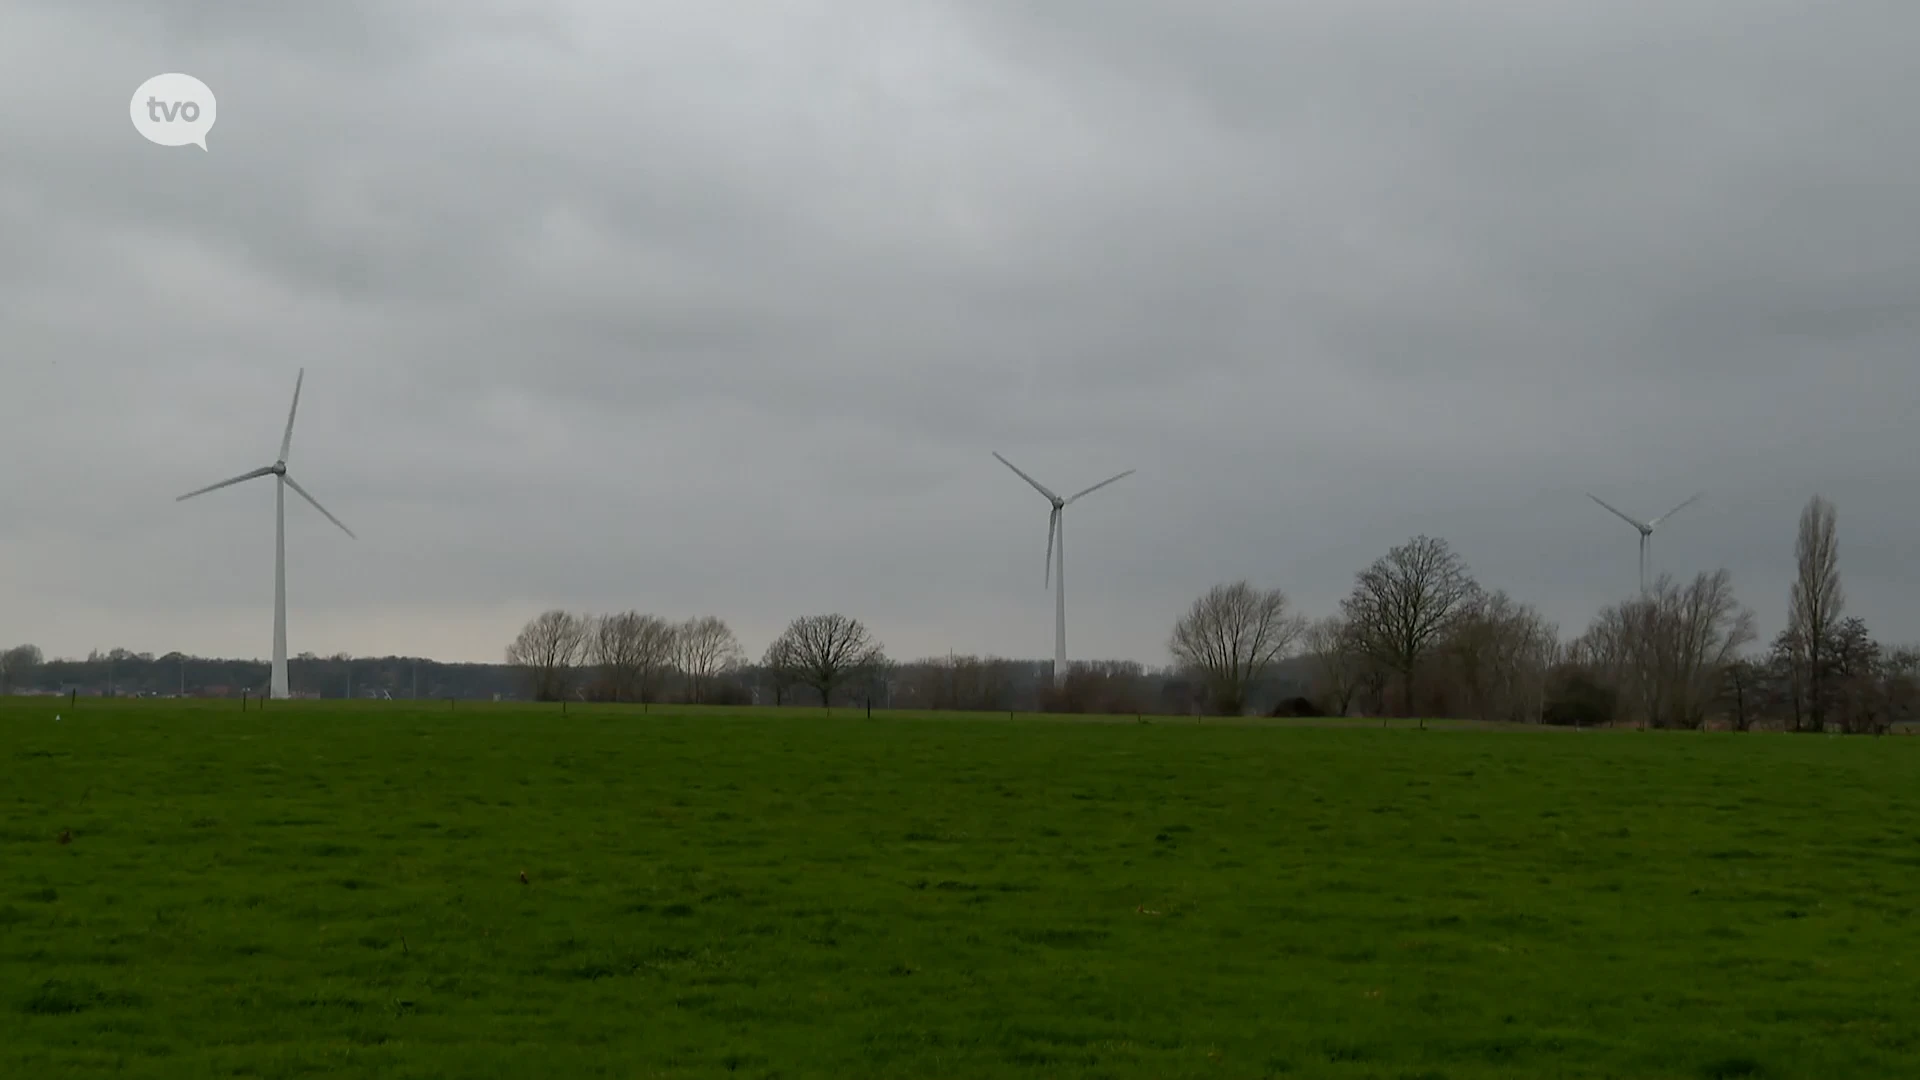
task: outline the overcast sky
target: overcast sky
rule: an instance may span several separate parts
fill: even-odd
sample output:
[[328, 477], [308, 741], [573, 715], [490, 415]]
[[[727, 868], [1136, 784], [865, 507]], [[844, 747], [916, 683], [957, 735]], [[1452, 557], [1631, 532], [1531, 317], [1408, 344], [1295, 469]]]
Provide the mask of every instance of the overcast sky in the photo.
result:
[[[836, 609], [866, 619], [893, 654], [1051, 655], [1052, 603], [1042, 584], [1047, 503], [989, 455], [992, 450], [1069, 493], [1133, 467], [1139, 472], [1067, 511], [1069, 654], [1163, 663], [1170, 623], [1209, 584], [1241, 578], [1285, 588], [1310, 614], [1331, 612], [1363, 565], [1418, 532], [1447, 537], [1483, 582], [1537, 605], [1569, 634], [1636, 585], [1636, 533], [1582, 493], [1649, 517], [1704, 489], [1652, 542], [1656, 568], [1686, 574], [1725, 565], [1768, 636], [1783, 624], [1797, 512], [1816, 491], [1837, 502], [1849, 605], [1888, 640], [1919, 639], [1920, 119], [1913, 0], [1455, 0], [839, 0], [835, 2], [12, 0], [0, 31], [0, 643], [265, 656], [270, 651], [274, 490], [265, 479], [178, 504], [173, 496], [273, 460], [298, 368], [307, 370], [290, 471], [360, 536], [351, 541], [301, 502], [287, 508], [291, 650], [489, 660], [543, 607], [723, 615], [755, 656], [790, 617]], [[208, 151], [145, 142], [127, 118], [134, 88], [169, 70], [198, 75], [219, 97]]]

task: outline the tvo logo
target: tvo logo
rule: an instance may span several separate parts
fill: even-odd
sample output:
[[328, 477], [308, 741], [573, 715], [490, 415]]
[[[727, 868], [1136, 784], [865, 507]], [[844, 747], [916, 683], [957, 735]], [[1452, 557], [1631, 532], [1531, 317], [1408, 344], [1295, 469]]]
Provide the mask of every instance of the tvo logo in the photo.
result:
[[147, 79], [135, 92], [130, 103], [130, 119], [142, 136], [159, 145], [174, 146], [196, 145], [206, 151], [206, 134], [216, 121], [216, 103], [214, 95], [204, 82], [192, 76], [179, 73], [167, 73]]

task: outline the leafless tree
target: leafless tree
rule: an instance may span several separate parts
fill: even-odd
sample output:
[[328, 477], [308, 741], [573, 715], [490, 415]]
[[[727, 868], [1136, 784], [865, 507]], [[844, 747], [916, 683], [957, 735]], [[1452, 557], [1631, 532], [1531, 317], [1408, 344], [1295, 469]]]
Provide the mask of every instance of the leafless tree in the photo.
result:
[[0, 694], [8, 694], [19, 688], [30, 684], [44, 659], [42, 652], [37, 646], [27, 644], [13, 647], [0, 652]]
[[784, 633], [768, 645], [761, 662], [763, 677], [774, 695], [775, 706], [784, 704], [787, 691], [801, 682], [800, 658], [795, 640], [789, 635]]
[[1331, 715], [1343, 717], [1347, 715], [1372, 663], [1356, 642], [1349, 623], [1336, 614], [1316, 621], [1307, 627], [1302, 640], [1303, 650], [1308, 658], [1312, 692], [1321, 707]]
[[1514, 601], [1502, 591], [1480, 597], [1463, 611], [1441, 649], [1462, 699], [1454, 703], [1481, 720], [1538, 723], [1544, 717], [1547, 675], [1559, 654], [1558, 630], [1532, 607]]
[[1306, 628], [1306, 619], [1292, 612], [1286, 595], [1279, 589], [1262, 590], [1242, 581], [1215, 586], [1195, 601], [1187, 613], [1176, 623], [1168, 646], [1177, 664], [1197, 675], [1206, 685], [1214, 710], [1225, 715], [1242, 715], [1250, 686], [1294, 645]]
[[1807, 672], [1806, 649], [1795, 627], [1790, 624], [1777, 635], [1771, 646], [1766, 663], [1770, 696], [1779, 698], [1777, 711], [1782, 714], [1786, 731], [1801, 731], [1806, 723], [1807, 688], [1804, 683]]
[[1724, 670], [1721, 686], [1723, 703], [1729, 727], [1736, 732], [1748, 732], [1765, 711], [1767, 672], [1763, 661], [1750, 658], [1741, 658], [1727, 665]]
[[1403, 710], [1413, 711], [1416, 670], [1431, 648], [1450, 633], [1459, 619], [1477, 604], [1481, 591], [1463, 562], [1444, 540], [1421, 535], [1395, 548], [1358, 575], [1353, 593], [1343, 602], [1343, 613], [1363, 654], [1401, 678]]
[[892, 700], [893, 688], [899, 678], [899, 665], [890, 658], [881, 655], [876, 657], [859, 672], [857, 681], [852, 684], [859, 687], [870, 714], [875, 705], [886, 709]]
[[1135, 714], [1147, 711], [1150, 697], [1147, 691], [1145, 669], [1135, 661], [1075, 661], [1070, 664], [1067, 676], [1062, 686], [1042, 685], [1039, 694], [1039, 706], [1042, 711], [1053, 713], [1119, 715]]
[[1653, 726], [1697, 728], [1704, 723], [1709, 705], [1720, 694], [1725, 669], [1739, 659], [1740, 650], [1755, 638], [1753, 615], [1734, 597], [1730, 574], [1724, 569], [1697, 575], [1691, 584], [1681, 588], [1670, 575], [1661, 575], [1644, 597], [1604, 609], [1580, 641], [1575, 653], [1590, 658], [1601, 679], [1615, 691], [1621, 707], [1635, 719]]
[[644, 616], [637, 629], [635, 693], [640, 702], [650, 703], [662, 700], [666, 681], [674, 666], [678, 639], [678, 630], [672, 622], [657, 616]]
[[1887, 650], [1883, 662], [1888, 726], [1920, 720], [1920, 646], [1905, 646]]
[[686, 684], [687, 700], [694, 703], [706, 702], [715, 679], [737, 668], [745, 659], [744, 652], [734, 634], [725, 622], [717, 616], [708, 615], [692, 618], [679, 625], [675, 634], [677, 666]]
[[1883, 649], [1872, 637], [1863, 619], [1849, 616], [1836, 627], [1828, 655], [1829, 667], [1830, 715], [1837, 719], [1843, 731], [1852, 734], [1879, 734], [1886, 728], [1888, 707]]
[[949, 675], [948, 689], [952, 708], [973, 711], [997, 711], [1009, 708], [1012, 701], [1015, 663], [995, 656], [969, 657], [951, 658], [952, 665]]
[[596, 700], [629, 701], [633, 699], [633, 663], [630, 653], [628, 629], [639, 617], [636, 612], [592, 617], [590, 621], [583, 650], [586, 662], [596, 670], [597, 678], [590, 687], [590, 696]]
[[[1864, 621], [1856, 616], [1840, 620], [1822, 649], [1821, 676], [1822, 726], [1852, 734], [1882, 734], [1920, 718], [1920, 648], [1888, 648], [1873, 639]], [[1790, 642], [1778, 643], [1766, 667], [1777, 689], [1771, 694], [1788, 727], [1812, 728], [1804, 684], [1808, 651]]]
[[897, 704], [918, 708], [975, 711], [1005, 711], [1012, 699], [1014, 662], [990, 656], [948, 655], [900, 665], [896, 670], [895, 700]]
[[1796, 577], [1790, 593], [1789, 625], [1793, 641], [1801, 650], [1802, 675], [1799, 680], [1806, 694], [1806, 718], [1812, 731], [1824, 730], [1827, 706], [1827, 651], [1833, 639], [1845, 602], [1838, 566], [1836, 512], [1832, 503], [1817, 495], [1808, 501], [1800, 517], [1796, 546]]
[[1661, 697], [1674, 724], [1695, 729], [1704, 725], [1709, 704], [1726, 668], [1740, 659], [1741, 650], [1755, 638], [1755, 621], [1752, 612], [1740, 605], [1732, 590], [1731, 575], [1723, 569], [1710, 574], [1700, 573], [1687, 589], [1674, 589], [1672, 598], [1656, 597], [1673, 613], [1664, 620], [1672, 623], [1673, 642], [1665, 647], [1660, 668], [1663, 681], [1671, 684]]
[[835, 613], [797, 618], [790, 624], [768, 655], [778, 651], [777, 659], [793, 673], [796, 681], [813, 689], [820, 694], [822, 706], [831, 704], [832, 692], [850, 680], [861, 676], [885, 660], [882, 647], [859, 620]]
[[576, 667], [583, 654], [592, 620], [556, 608], [541, 614], [528, 623], [507, 650], [506, 662], [521, 669], [528, 681], [536, 701], [550, 701], [563, 699], [571, 691]]
[[600, 672], [601, 689], [611, 701], [657, 701], [664, 676], [673, 659], [675, 627], [658, 616], [629, 611], [593, 620], [588, 639], [587, 656]]
[[1568, 646], [1567, 655], [1570, 665], [1581, 669], [1600, 686], [1608, 690], [1616, 707], [1613, 711], [1615, 720], [1637, 722], [1642, 719], [1639, 709], [1638, 668], [1633, 646], [1643, 631], [1643, 621], [1654, 609], [1644, 598], [1603, 608], [1583, 634]]

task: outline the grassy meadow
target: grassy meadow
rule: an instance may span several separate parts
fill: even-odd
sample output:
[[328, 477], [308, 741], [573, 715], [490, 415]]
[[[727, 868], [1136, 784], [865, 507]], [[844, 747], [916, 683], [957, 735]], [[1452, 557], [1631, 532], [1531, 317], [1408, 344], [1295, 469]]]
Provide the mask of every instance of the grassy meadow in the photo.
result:
[[789, 711], [376, 703], [93, 702], [0, 698], [0, 1077], [759, 1077], [1818, 1078], [1919, 1076], [1920, 739], [1392, 728], [1278, 723], [1110, 722]]

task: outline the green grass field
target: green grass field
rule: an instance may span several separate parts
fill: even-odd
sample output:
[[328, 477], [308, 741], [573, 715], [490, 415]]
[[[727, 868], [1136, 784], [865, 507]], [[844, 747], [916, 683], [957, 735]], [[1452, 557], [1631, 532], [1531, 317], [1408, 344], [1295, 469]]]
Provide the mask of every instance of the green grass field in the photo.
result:
[[237, 705], [0, 699], [0, 1076], [809, 1077], [1889, 1078], [1920, 1075], [1920, 961], [1913, 910], [1920, 887], [1920, 740], [1701, 734], [1506, 732], [1183, 722], [1109, 723], [742, 711], [704, 713], [486, 705], [283, 703], [243, 714]]

